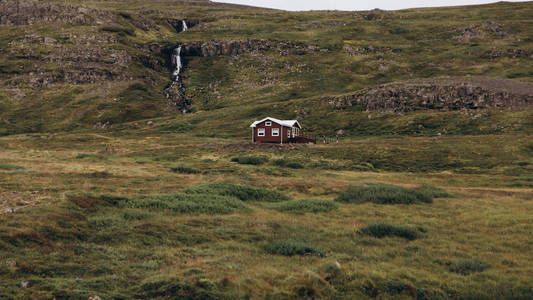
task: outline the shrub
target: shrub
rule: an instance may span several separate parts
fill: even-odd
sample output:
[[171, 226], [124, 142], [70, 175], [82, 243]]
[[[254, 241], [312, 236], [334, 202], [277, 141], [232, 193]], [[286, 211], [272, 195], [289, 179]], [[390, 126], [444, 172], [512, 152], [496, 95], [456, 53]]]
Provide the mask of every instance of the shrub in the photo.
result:
[[285, 159], [279, 159], [272, 162], [276, 165], [281, 167], [285, 167], [295, 169], [303, 169], [304, 167], [302, 164], [296, 161], [289, 160]]
[[392, 237], [397, 237], [404, 238], [409, 240], [413, 240], [421, 237], [422, 235], [419, 229], [404, 226], [389, 224], [381, 223], [377, 223], [366, 226], [359, 231], [362, 234], [370, 236], [377, 238]]
[[177, 166], [175, 167], [170, 167], [170, 170], [173, 172], [183, 174], [197, 174], [201, 173], [201, 171], [197, 169], [187, 167]]
[[491, 266], [487, 263], [479, 259], [475, 258], [473, 259], [460, 259], [455, 261], [450, 264], [449, 269], [452, 273], [453, 272], [463, 275], [468, 275], [475, 272], [482, 272], [490, 267]]
[[288, 239], [280, 240], [273, 241], [271, 245], [265, 248], [269, 253], [287, 256], [302, 255], [310, 255], [312, 254], [323, 255], [323, 251], [316, 247], [311, 245], [304, 241]]
[[240, 164], [253, 165], [261, 165], [267, 162], [268, 160], [268, 158], [263, 156], [241, 156], [237, 157], [233, 157], [231, 160], [232, 162], [236, 162]]
[[278, 202], [289, 200], [289, 198], [283, 193], [279, 191], [245, 185], [239, 185], [221, 182], [215, 182], [213, 183], [202, 184], [186, 188], [183, 192], [190, 194], [197, 194], [216, 195], [234, 197], [244, 201]]
[[284, 212], [295, 213], [311, 213], [328, 212], [337, 208], [338, 207], [333, 201], [318, 199], [300, 199], [298, 200], [294, 200], [281, 203], [275, 207], [276, 210]]
[[25, 169], [24, 167], [16, 165], [6, 164], [0, 164], [0, 170], [21, 170]]
[[175, 193], [177, 194], [162, 195], [158, 195], [136, 200], [132, 203], [132, 207], [141, 208], [164, 209], [171, 210], [175, 212], [186, 214], [195, 214], [199, 213], [212, 214], [226, 214], [245, 210], [246, 206], [238, 199], [231, 197], [208, 194], [193, 194]]
[[359, 204], [360, 203], [370, 202], [378, 204], [403, 204], [426, 203], [432, 203], [432, 198], [422, 193], [415, 190], [392, 185], [380, 184], [351, 186], [345, 191], [340, 194], [335, 200], [335, 201]]
[[455, 196], [455, 195], [445, 190], [431, 185], [423, 184], [416, 190], [421, 193], [425, 195], [430, 198], [450, 198]]

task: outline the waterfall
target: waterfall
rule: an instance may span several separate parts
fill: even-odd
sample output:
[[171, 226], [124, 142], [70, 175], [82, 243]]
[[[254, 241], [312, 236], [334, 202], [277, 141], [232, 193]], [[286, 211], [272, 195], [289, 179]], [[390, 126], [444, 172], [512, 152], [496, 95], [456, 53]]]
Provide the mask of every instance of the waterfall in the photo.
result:
[[179, 76], [181, 72], [182, 68], [181, 53], [182, 47], [181, 45], [174, 49], [172, 57], [172, 63], [174, 67], [174, 71], [172, 75], [175, 82], [179, 81]]
[[[183, 68], [182, 57], [181, 58], [182, 50], [183, 45], [179, 45], [173, 49], [171, 58], [172, 68], [173, 66], [172, 80], [168, 86], [163, 90], [163, 94], [172, 102], [182, 110], [182, 113], [186, 113], [190, 111], [189, 110], [190, 103], [185, 97], [184, 88], [180, 76]], [[189, 29], [185, 20], [182, 20], [182, 28], [181, 33]], [[175, 102], [176, 97], [181, 100]], [[177, 90], [173, 87], [177, 86]]]

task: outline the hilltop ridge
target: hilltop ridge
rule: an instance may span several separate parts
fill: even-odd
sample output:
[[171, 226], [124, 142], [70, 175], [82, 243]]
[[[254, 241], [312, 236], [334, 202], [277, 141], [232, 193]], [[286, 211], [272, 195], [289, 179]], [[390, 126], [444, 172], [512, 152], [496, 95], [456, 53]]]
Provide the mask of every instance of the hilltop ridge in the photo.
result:
[[[372, 91], [375, 87], [409, 80], [448, 77], [454, 78], [454, 84], [461, 85], [476, 77], [531, 82], [533, 44], [529, 23], [533, 8], [532, 2], [494, 4], [469, 7], [467, 11], [460, 7], [381, 11], [344, 12], [338, 11], [290, 12], [202, 1], [145, 2], [137, 1], [108, 1], [104, 2], [5, 0], [0, 2], [0, 112], [1, 134], [79, 130], [107, 129], [131, 122], [163, 118], [163, 122], [194, 122], [200, 131], [213, 126], [202, 122], [208, 117], [229, 113], [243, 122], [263, 115], [277, 114], [281, 117], [300, 118], [314, 124], [313, 114], [330, 115], [328, 106], [316, 106], [313, 113], [298, 113], [314, 103], [312, 99], [327, 98], [360, 90]], [[181, 77], [185, 93], [170, 101], [163, 92], [172, 78], [172, 50], [183, 45], [183, 69]], [[335, 121], [325, 129], [331, 132], [343, 129], [343, 125]], [[528, 107], [530, 100], [500, 101], [498, 107], [517, 101]], [[181, 100], [186, 102], [191, 115], [182, 115]], [[190, 24], [188, 32], [180, 32], [183, 20]], [[216, 117], [221, 126], [228, 121]], [[381, 106], [377, 99], [368, 105]], [[240, 136], [244, 129], [232, 132]], [[347, 130], [350, 135], [361, 133]], [[465, 102], [458, 99], [455, 106]]]

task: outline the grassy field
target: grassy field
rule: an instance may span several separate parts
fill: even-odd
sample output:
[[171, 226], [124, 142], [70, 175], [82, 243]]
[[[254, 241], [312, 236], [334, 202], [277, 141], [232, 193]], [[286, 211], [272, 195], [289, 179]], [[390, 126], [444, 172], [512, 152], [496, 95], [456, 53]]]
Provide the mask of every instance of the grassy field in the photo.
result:
[[[48, 134], [11, 136], [0, 138], [0, 299], [27, 298], [85, 299], [96, 294], [104, 299], [119, 298], [269, 298], [273, 299], [326, 298], [509, 299], [527, 299], [533, 291], [532, 256], [530, 250], [533, 231], [533, 170], [529, 136], [489, 136], [347, 139], [336, 145], [314, 145], [280, 149], [276, 146], [258, 147], [251, 151], [247, 142], [210, 138], [196, 138], [182, 134], [125, 133], [120, 136], [108, 134]], [[433, 201], [389, 205], [384, 199], [403, 199], [417, 193]], [[232, 163], [232, 157], [263, 156], [262, 165]], [[387, 162], [369, 159], [373, 152]], [[446, 150], [441, 159], [429, 156]], [[298, 161], [300, 168], [286, 167]], [[500, 139], [509, 141], [502, 150]], [[229, 183], [224, 185], [208, 185], [215, 182]]]

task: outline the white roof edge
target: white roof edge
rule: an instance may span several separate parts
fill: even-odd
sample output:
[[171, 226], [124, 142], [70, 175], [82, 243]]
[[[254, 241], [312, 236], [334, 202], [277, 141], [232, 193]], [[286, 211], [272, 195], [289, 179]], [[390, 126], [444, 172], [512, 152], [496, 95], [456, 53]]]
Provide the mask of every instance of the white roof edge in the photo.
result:
[[296, 123], [300, 129], [302, 128], [298, 121], [296, 120], [280, 120], [275, 118], [269, 117], [268, 117], [261, 120], [253, 122], [251, 126], [249, 127], [253, 128], [257, 126], [259, 124], [263, 122], [268, 120], [276, 123], [280, 125], [288, 127], [293, 127]]

